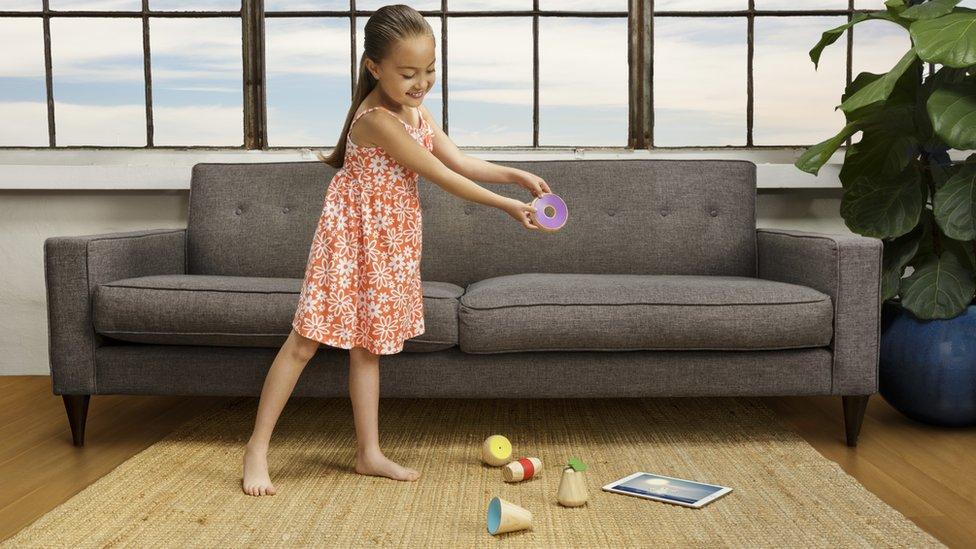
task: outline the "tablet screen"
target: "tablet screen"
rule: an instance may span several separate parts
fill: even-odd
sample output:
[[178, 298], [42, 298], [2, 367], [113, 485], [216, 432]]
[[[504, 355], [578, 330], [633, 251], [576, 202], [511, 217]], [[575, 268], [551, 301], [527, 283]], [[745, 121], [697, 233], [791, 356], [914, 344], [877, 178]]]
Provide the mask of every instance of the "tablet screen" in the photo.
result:
[[660, 476], [647, 473], [642, 473], [619, 484], [615, 484], [612, 488], [616, 490], [640, 495], [651, 496], [672, 501], [689, 504], [693, 504], [720, 491], [723, 487], [667, 477]]

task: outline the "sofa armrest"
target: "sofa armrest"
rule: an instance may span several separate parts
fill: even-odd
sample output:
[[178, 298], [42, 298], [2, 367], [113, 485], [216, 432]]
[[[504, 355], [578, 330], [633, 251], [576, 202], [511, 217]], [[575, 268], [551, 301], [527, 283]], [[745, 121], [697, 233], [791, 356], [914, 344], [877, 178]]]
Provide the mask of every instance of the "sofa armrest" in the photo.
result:
[[81, 236], [49, 237], [44, 242], [44, 270], [47, 299], [50, 368], [54, 394], [97, 394], [93, 352], [101, 343], [102, 337], [95, 333], [92, 320], [92, 297], [99, 284], [124, 278], [162, 274], [181, 274], [186, 272], [185, 228], [175, 229], [155, 229]]
[[758, 228], [757, 233], [758, 264], [757, 273], [760, 278], [796, 284], [811, 287], [830, 296], [834, 307], [833, 337], [831, 343], [833, 352], [832, 393], [843, 395], [863, 395], [877, 393], [880, 332], [882, 254], [882, 240], [853, 234], [824, 234], [794, 230]]

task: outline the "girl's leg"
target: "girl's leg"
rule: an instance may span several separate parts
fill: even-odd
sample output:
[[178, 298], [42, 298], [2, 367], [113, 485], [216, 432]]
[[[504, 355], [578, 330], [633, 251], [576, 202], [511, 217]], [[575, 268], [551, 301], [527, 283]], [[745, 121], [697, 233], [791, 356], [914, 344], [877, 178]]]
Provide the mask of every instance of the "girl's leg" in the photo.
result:
[[350, 352], [349, 388], [355, 423], [357, 448], [355, 469], [357, 473], [410, 481], [417, 480], [420, 475], [416, 470], [404, 467], [388, 459], [381, 451], [378, 440], [379, 368], [379, 356], [361, 347], [353, 347]]
[[320, 344], [316, 341], [303, 337], [292, 330], [283, 346], [279, 351], [265, 379], [260, 398], [253, 431], [245, 449], [242, 487], [245, 493], [256, 496], [265, 495], [274, 495], [276, 491], [269, 478], [267, 460], [267, 453], [273, 429], [304, 368], [317, 350]]

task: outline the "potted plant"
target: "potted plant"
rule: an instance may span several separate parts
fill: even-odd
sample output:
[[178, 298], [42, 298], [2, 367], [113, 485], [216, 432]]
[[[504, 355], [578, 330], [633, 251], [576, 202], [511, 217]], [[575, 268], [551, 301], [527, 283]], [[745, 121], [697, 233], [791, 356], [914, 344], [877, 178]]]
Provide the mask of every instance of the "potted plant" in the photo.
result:
[[[855, 14], [848, 23], [826, 31], [808, 54], [816, 67], [822, 51], [856, 23], [877, 18], [903, 27], [911, 38], [911, 49], [885, 74], [861, 73], [848, 85], [838, 107], [844, 111], [846, 124], [836, 135], [807, 149], [794, 164], [800, 169], [814, 175], [847, 138], [860, 131], [861, 140], [846, 148], [840, 178], [843, 188], [840, 213], [851, 232], [883, 239], [882, 299], [883, 305], [879, 392], [895, 408], [917, 420], [945, 425], [976, 425], [976, 152], [953, 162], [948, 150], [976, 150], [976, 10], [958, 7], [959, 0], [887, 0], [884, 11]], [[925, 77], [923, 62], [938, 68]]]

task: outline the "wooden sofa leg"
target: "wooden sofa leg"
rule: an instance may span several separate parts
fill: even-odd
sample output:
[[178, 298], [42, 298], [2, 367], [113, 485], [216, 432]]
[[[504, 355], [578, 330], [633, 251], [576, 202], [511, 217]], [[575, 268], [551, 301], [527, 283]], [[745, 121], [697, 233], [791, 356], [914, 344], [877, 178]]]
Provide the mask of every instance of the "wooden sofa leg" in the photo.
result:
[[91, 394], [83, 394], [81, 395], [62, 395], [70, 426], [74, 445], [80, 447], [84, 445], [86, 419]]
[[847, 445], [851, 447], [856, 447], [859, 434], [870, 395], [842, 396]]

